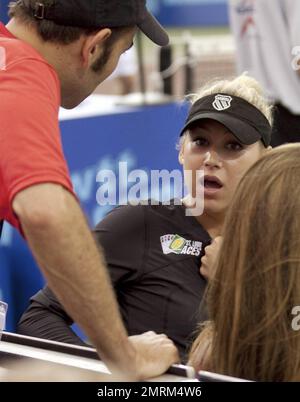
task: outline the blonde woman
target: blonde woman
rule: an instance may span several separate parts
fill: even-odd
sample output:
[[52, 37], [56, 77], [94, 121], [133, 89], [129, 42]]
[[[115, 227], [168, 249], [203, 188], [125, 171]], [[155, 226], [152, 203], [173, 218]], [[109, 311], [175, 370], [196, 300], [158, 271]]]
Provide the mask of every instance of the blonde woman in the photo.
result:
[[[237, 185], [245, 171], [264, 154], [269, 145], [271, 128], [271, 112], [262, 95], [261, 90], [256, 81], [246, 76], [240, 76], [232, 80], [215, 82], [202, 90], [194, 102], [181, 133], [179, 159], [185, 171], [192, 171], [193, 180], [187, 182], [189, 194], [180, 205], [172, 201], [170, 205], [152, 205], [128, 206], [117, 208], [98, 224], [95, 231], [97, 240], [103, 246], [110, 274], [117, 296], [122, 317], [129, 334], [133, 335], [150, 330], [160, 333], [165, 333], [174, 341], [184, 361], [191, 334], [195, 331], [197, 323], [206, 319], [206, 315], [202, 310], [199, 314], [199, 304], [206, 287], [206, 279], [199, 274], [200, 261], [204, 254], [205, 247], [217, 236], [221, 234], [226, 213]], [[19, 330], [24, 334], [77, 343], [78, 340], [68, 327], [73, 322], [62, 309], [50, 290], [46, 288], [31, 299], [32, 303], [21, 319]], [[198, 215], [194, 207], [196, 188], [195, 176], [198, 169], [204, 170], [204, 212]], [[187, 206], [195, 214], [187, 217]]]
[[269, 152], [248, 171], [240, 183], [226, 218], [223, 241], [217, 262], [215, 275], [209, 286], [208, 295], [209, 322], [205, 326], [192, 347], [190, 362], [198, 369], [206, 369], [220, 373], [260, 381], [300, 381], [300, 333], [296, 314], [300, 301], [300, 144], [280, 146]]

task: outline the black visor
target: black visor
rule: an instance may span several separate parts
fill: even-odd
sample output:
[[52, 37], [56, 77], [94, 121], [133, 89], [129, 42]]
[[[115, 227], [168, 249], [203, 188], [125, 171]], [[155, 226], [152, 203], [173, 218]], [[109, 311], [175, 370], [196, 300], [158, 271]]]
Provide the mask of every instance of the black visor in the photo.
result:
[[271, 127], [266, 117], [254, 106], [242, 98], [221, 93], [206, 96], [197, 100], [192, 107], [187, 118], [186, 123], [180, 134], [181, 135], [188, 129], [198, 121], [205, 119], [210, 119], [215, 120], [227, 127], [232, 133], [242, 144], [249, 145], [261, 140], [266, 148], [270, 145], [271, 137]]

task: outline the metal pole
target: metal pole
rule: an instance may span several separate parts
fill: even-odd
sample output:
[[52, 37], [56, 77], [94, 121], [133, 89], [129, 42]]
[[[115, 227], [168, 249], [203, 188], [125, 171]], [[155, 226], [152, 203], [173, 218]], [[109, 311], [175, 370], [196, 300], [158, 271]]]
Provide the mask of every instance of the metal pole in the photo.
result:
[[[169, 46], [162, 47], [160, 51], [160, 65], [159, 69], [161, 73], [167, 70], [171, 66], [172, 62], [172, 49], [171, 45], [167, 45]], [[163, 93], [167, 95], [172, 95], [173, 93], [173, 77], [171, 76], [167, 76], [169, 77], [164, 77], [162, 78], [163, 82]]]
[[191, 65], [191, 59], [190, 44], [189, 42], [185, 42], [184, 46], [184, 50], [185, 56], [187, 61], [185, 67], [185, 94], [191, 93], [193, 90], [194, 74], [193, 69]]
[[144, 63], [143, 52], [142, 39], [142, 35], [140, 31], [138, 31], [137, 34], [136, 38], [137, 52], [138, 59], [139, 77], [139, 81], [140, 89], [142, 96], [142, 103], [146, 104], [146, 83], [145, 72]]

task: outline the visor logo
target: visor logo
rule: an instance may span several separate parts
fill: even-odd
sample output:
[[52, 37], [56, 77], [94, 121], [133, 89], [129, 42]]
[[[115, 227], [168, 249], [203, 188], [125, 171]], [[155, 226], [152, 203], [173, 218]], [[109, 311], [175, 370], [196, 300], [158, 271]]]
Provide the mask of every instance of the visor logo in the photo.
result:
[[215, 96], [215, 99], [213, 103], [212, 104], [214, 108], [218, 111], [222, 111], [227, 109], [231, 107], [232, 97], [231, 97], [227, 95], [221, 95], [219, 94]]

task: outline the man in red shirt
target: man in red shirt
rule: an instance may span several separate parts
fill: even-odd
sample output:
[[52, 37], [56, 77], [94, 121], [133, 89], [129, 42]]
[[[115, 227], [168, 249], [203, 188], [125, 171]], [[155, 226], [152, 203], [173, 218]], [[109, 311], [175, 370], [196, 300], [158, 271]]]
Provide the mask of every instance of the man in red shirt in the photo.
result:
[[83, 214], [74, 195], [62, 149], [58, 123], [58, 107], [73, 108], [86, 98], [115, 68], [122, 53], [131, 47], [136, 30], [140, 29], [158, 45], [165, 45], [169, 41], [166, 33], [146, 8], [145, 0], [39, 0], [24, 0], [11, 3], [10, 10], [11, 21], [5, 26], [0, 24], [0, 189], [0, 220], [6, 220], [19, 229], [24, 235], [42, 271], [51, 287], [70, 315], [85, 331], [97, 349], [101, 357], [114, 372], [126, 374], [129, 378], [136, 379], [159, 375], [177, 360], [177, 352], [172, 342], [163, 335], [148, 333], [128, 340], [108, 278], [102, 253], [95, 244]]

